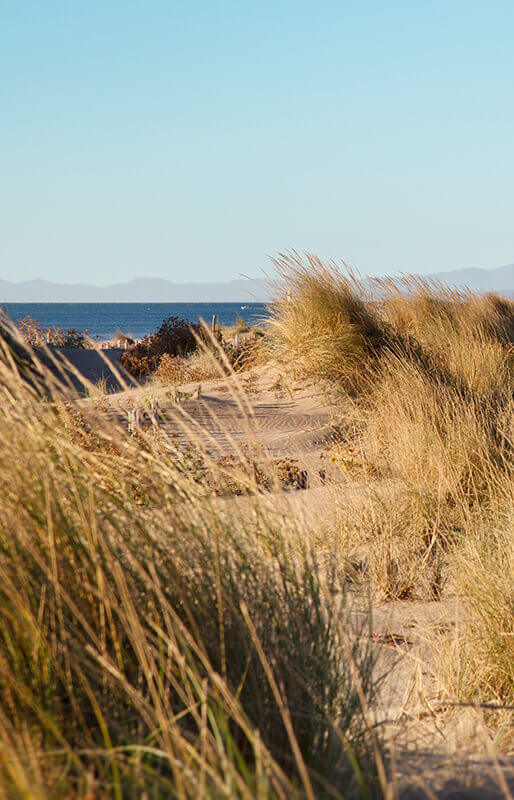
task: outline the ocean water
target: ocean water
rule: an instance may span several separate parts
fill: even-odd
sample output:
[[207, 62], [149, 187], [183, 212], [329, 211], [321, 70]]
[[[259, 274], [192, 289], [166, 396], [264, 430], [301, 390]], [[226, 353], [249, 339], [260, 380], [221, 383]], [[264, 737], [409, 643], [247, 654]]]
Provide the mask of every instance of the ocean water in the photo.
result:
[[246, 304], [234, 303], [12, 303], [1, 306], [14, 322], [28, 315], [38, 319], [44, 327], [55, 325], [64, 329], [75, 328], [81, 331], [88, 329], [92, 338], [102, 340], [111, 338], [117, 329], [135, 338], [140, 338], [157, 330], [163, 320], [174, 315], [194, 323], [203, 318], [209, 325], [215, 313], [219, 324], [230, 325], [235, 323], [238, 315], [246, 322], [253, 324], [260, 324], [266, 317], [266, 305], [255, 303]]

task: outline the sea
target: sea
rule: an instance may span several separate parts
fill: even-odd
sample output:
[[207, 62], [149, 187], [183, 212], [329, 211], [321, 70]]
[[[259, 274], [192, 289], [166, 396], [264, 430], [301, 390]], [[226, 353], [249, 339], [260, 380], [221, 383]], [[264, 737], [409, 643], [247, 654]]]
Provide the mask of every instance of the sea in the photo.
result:
[[198, 322], [202, 319], [210, 325], [214, 314], [221, 325], [233, 325], [240, 316], [245, 322], [254, 325], [263, 325], [267, 315], [267, 305], [258, 303], [136, 303], [15, 303], [3, 304], [2, 308], [15, 323], [29, 315], [39, 321], [43, 327], [56, 326], [63, 328], [74, 328], [82, 332], [88, 329], [90, 337], [96, 340], [108, 340], [120, 331], [133, 338], [138, 339], [157, 330], [165, 319], [174, 316], [193, 322]]

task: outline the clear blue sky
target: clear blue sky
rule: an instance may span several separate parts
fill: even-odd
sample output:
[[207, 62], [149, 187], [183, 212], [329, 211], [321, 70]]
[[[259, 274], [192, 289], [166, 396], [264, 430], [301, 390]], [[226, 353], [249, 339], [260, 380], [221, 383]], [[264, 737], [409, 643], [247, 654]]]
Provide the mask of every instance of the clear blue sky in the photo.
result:
[[245, 274], [258, 275], [267, 255], [289, 247], [347, 259], [364, 273], [379, 274], [401, 270], [427, 272], [469, 266], [495, 267], [514, 260], [514, 2], [388, 1], [381, 0], [210, 2], [147, 0], [0, 0], [0, 277], [13, 281], [42, 277], [53, 280], [105, 283], [138, 276], [158, 276], [174, 280], [222, 280]]

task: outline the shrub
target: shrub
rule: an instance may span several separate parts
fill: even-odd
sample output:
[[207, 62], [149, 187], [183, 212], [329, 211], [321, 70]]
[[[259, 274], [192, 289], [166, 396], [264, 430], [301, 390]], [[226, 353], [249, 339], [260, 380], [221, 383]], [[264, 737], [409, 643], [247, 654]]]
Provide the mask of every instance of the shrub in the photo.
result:
[[237, 344], [225, 341], [223, 343], [223, 351], [226, 358], [232, 369], [237, 372], [248, 369], [258, 362], [262, 346], [261, 344], [263, 335], [260, 331], [256, 331], [251, 335], [246, 337]]
[[171, 316], [163, 322], [157, 332], [146, 336], [128, 351], [122, 355], [121, 360], [122, 365], [128, 372], [136, 377], [140, 377], [152, 374], [156, 371], [162, 358], [165, 354], [171, 356], [184, 356], [194, 351], [197, 346], [197, 338], [201, 333], [201, 326], [176, 317]]
[[164, 353], [160, 359], [155, 374], [158, 381], [164, 385], [172, 385], [181, 382], [184, 376], [184, 369], [183, 360], [179, 355], [173, 356], [168, 353]]
[[28, 314], [27, 316], [19, 320], [17, 327], [24, 339], [33, 347], [41, 347], [48, 345], [63, 348], [73, 348], [84, 349], [90, 347], [89, 332], [88, 328], [83, 332], [73, 328], [64, 329], [55, 325], [44, 328], [40, 321]]
[[203, 345], [190, 356], [183, 360], [183, 382], [217, 380], [227, 374], [226, 366], [222, 361], [220, 357], [220, 351], [210, 349]]
[[[233, 342], [224, 340], [219, 331], [213, 339], [203, 326], [199, 331], [195, 331], [198, 337], [198, 345], [195, 350], [185, 355], [171, 355], [166, 352], [160, 358], [154, 373], [157, 380], [164, 385], [197, 381], [215, 380], [224, 377], [232, 371], [240, 371], [248, 368], [253, 362], [257, 347], [258, 336], [253, 336], [246, 338], [236, 346]], [[144, 364], [149, 364], [145, 359], [142, 363], [136, 360], [135, 349], [128, 354], [127, 362], [131, 363], [133, 369], [142, 369]], [[126, 357], [121, 357], [124, 364]]]
[[83, 333], [74, 328], [65, 329], [62, 333], [62, 342], [59, 346], [66, 348], [72, 348], [83, 349], [88, 347], [88, 339], [87, 341], [88, 329]]

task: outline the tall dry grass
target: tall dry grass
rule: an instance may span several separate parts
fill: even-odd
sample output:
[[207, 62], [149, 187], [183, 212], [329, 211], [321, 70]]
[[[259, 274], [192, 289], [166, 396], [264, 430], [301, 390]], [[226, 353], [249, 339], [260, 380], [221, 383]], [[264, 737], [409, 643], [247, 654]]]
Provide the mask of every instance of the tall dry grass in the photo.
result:
[[373, 283], [375, 289], [383, 299], [379, 312], [403, 340], [416, 341], [458, 380], [471, 390], [491, 396], [498, 387], [501, 392], [513, 377], [512, 346], [514, 339], [514, 314], [512, 301], [493, 294], [475, 295], [468, 291], [453, 289], [442, 284], [419, 278], [407, 276], [396, 281], [385, 279], [375, 279]]
[[478, 704], [482, 709], [483, 718], [494, 734], [497, 748], [512, 752], [514, 745], [514, 551], [513, 541], [514, 521], [514, 482], [505, 480], [497, 495], [495, 506], [482, 509], [482, 513], [470, 517], [461, 545], [455, 556], [455, 571], [458, 576], [458, 585], [465, 600], [464, 611], [455, 632], [447, 642], [436, 638], [434, 649], [439, 656], [437, 666], [447, 697]]
[[297, 253], [291, 253], [272, 260], [277, 276], [274, 282], [275, 302], [271, 305], [269, 327], [271, 335], [265, 342], [273, 355], [288, 362], [300, 373], [308, 377], [320, 377], [344, 381], [348, 388], [360, 386], [370, 363], [383, 348], [387, 338], [385, 327], [363, 300], [360, 281], [350, 272], [340, 273], [333, 264], [325, 265], [315, 255], [307, 255], [305, 263]]
[[[41, 367], [26, 381], [28, 363], [14, 360], [5, 338], [0, 339], [0, 795], [9, 798], [86, 797], [264, 798], [378, 796], [377, 768], [382, 767], [377, 735], [369, 726], [364, 707], [373, 700], [372, 657], [363, 640], [351, 635], [343, 606], [322, 587], [315, 557], [291, 521], [275, 516], [262, 498], [256, 499], [253, 514], [238, 518], [237, 506], [227, 507], [200, 492], [180, 449], [155, 430], [130, 436], [117, 424], [91, 417]], [[385, 793], [387, 780], [378, 768]]]
[[[355, 552], [356, 571], [364, 573], [375, 591], [387, 598], [429, 597], [437, 600], [447, 585], [462, 596], [469, 610], [469, 624], [459, 642], [460, 660], [466, 664], [466, 681], [459, 684], [458, 698], [512, 705], [514, 649], [512, 625], [514, 606], [512, 487], [514, 483], [514, 302], [494, 295], [479, 296], [413, 278], [398, 281], [380, 280], [365, 284], [333, 263], [325, 264], [315, 257], [293, 253], [280, 256], [268, 348], [309, 377], [338, 379], [341, 392], [354, 398], [344, 411], [353, 417], [346, 425], [364, 468], [345, 471], [345, 480], [369, 484], [368, 502], [342, 512], [341, 538], [347, 553]], [[379, 496], [372, 488], [378, 479], [386, 482], [390, 490]]]

